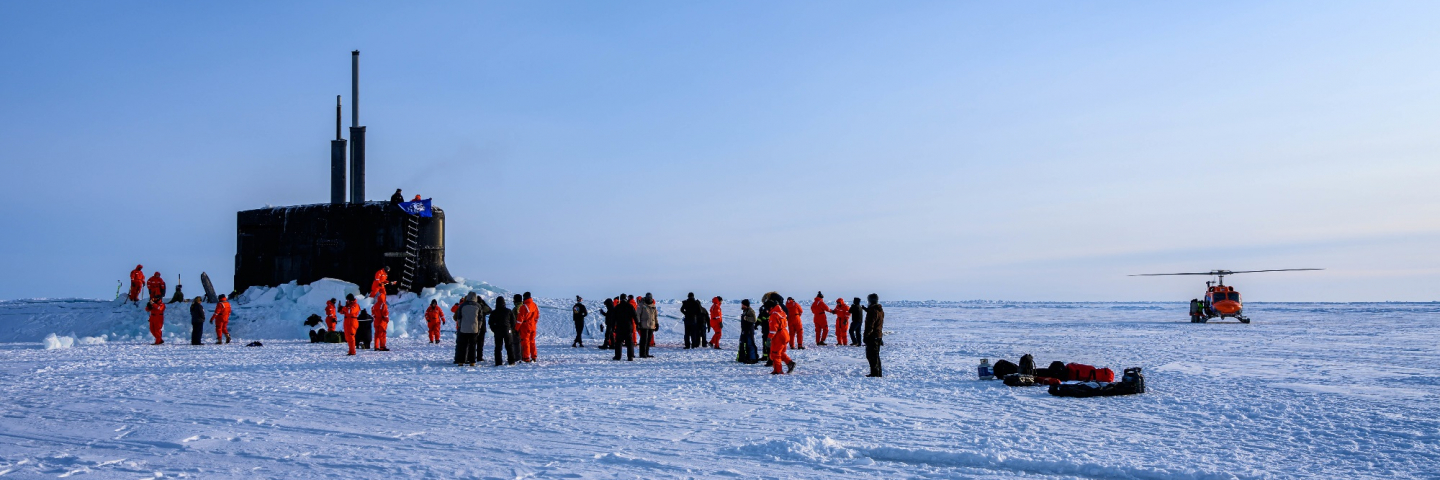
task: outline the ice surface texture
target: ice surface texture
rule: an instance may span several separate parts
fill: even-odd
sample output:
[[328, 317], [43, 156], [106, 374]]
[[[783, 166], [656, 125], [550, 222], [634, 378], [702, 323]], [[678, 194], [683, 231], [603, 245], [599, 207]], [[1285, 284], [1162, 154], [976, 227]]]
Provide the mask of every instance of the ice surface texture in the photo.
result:
[[[1249, 304], [1255, 324], [1189, 324], [1183, 304], [894, 303], [887, 305], [886, 378], [868, 380], [861, 347], [812, 347], [791, 353], [800, 363], [793, 376], [770, 376], [765, 368], [734, 363], [734, 312], [728, 312], [724, 350], [681, 350], [679, 330], [661, 332], [655, 359], [612, 362], [607, 351], [569, 348], [568, 302], [555, 300], [545, 310], [538, 365], [452, 367], [453, 330], [447, 327], [445, 345], [428, 345], [412, 323], [409, 340], [391, 341], [392, 352], [343, 357], [343, 346], [288, 340], [304, 327], [255, 319], [266, 347], [151, 345], [113, 336], [105, 343], [46, 351], [25, 318], [76, 319], [59, 332], [87, 336], [115, 332], [113, 325], [87, 329], [86, 317], [102, 323], [113, 305], [71, 301], [0, 302], [0, 335], [12, 343], [0, 344], [0, 471], [21, 478], [87, 473], [96, 478], [175, 476], [210, 478], [566, 478], [1027, 478], [1066, 479], [1433, 478], [1440, 469], [1440, 304]], [[1059, 359], [1115, 368], [1146, 367], [1147, 395], [1085, 399], [1051, 397], [1041, 388], [1012, 388], [974, 378], [979, 358], [1016, 358], [1032, 352], [1040, 365]], [[256, 300], [246, 312], [289, 312]], [[145, 317], [134, 306], [133, 322], [141, 333]]]

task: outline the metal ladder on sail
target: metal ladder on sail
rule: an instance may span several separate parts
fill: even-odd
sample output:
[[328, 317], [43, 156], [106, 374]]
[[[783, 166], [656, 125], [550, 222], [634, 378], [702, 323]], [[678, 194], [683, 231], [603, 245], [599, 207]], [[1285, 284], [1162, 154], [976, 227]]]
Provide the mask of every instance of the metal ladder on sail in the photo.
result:
[[398, 290], [411, 291], [415, 281], [415, 276], [418, 269], [419, 241], [419, 221], [417, 215], [407, 215], [406, 220], [404, 245], [405, 251], [404, 261]]

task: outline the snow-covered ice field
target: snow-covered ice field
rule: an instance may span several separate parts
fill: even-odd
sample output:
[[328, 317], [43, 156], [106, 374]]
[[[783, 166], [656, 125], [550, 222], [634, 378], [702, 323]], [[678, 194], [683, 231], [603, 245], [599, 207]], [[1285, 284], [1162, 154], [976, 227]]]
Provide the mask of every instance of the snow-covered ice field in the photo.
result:
[[[726, 350], [683, 351], [670, 304], [655, 359], [613, 362], [606, 351], [569, 348], [566, 301], [545, 302], [539, 364], [495, 368], [450, 366], [454, 340], [448, 325], [444, 346], [426, 345], [415, 322], [397, 330], [410, 338], [391, 340], [393, 350], [345, 358], [342, 345], [301, 342], [302, 327], [260, 327], [261, 306], [237, 306], [235, 345], [194, 347], [184, 344], [183, 308], [174, 308], [166, 329], [170, 344], [153, 347], [135, 339], [144, 329], [144, 314], [109, 301], [0, 301], [0, 370], [0, 476], [7, 478], [97, 477], [302, 478], [673, 478], [696, 477], [781, 478], [1440, 478], [1440, 304], [1249, 304], [1253, 324], [1189, 324], [1183, 303], [887, 303], [886, 378], [866, 379], [862, 348], [829, 346], [791, 352], [800, 364], [792, 376], [733, 362], [738, 306], [727, 305]], [[1150, 393], [1138, 396], [1084, 399], [1051, 397], [1041, 388], [1013, 388], [974, 379], [979, 358], [1016, 358], [1028, 351], [1041, 365], [1057, 359], [1113, 367], [1144, 366]], [[78, 337], [68, 348], [45, 349], [44, 333]], [[86, 319], [132, 318], [134, 325], [87, 326]], [[241, 347], [259, 335], [265, 347]]]

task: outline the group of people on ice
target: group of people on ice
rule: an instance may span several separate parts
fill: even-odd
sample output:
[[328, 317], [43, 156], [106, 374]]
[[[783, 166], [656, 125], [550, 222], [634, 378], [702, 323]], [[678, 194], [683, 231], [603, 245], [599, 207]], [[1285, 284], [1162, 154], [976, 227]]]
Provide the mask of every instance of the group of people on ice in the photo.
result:
[[[454, 364], [474, 366], [483, 355], [487, 330], [494, 335], [494, 366], [538, 360], [536, 344], [539, 310], [529, 292], [513, 295], [514, 308], [507, 306], [505, 297], [495, 298], [493, 307], [472, 291], [450, 309], [449, 318], [456, 322]], [[789, 374], [798, 364], [789, 354], [790, 349], [804, 350], [804, 307], [793, 298], [766, 292], [757, 311], [746, 298], [741, 303], [736, 361], [749, 364], [764, 363], [775, 374]], [[883, 345], [884, 312], [876, 294], [870, 294], [865, 307], [857, 296], [847, 305], [843, 297], [830, 306], [819, 291], [810, 306], [816, 345], [827, 346], [830, 334], [829, 314], [835, 316], [835, 345], [865, 346], [871, 377], [883, 376], [878, 348]], [[640, 358], [653, 358], [654, 334], [659, 328], [659, 314], [654, 297], [647, 292], [642, 298], [624, 294], [603, 301], [604, 328], [601, 349], [614, 351], [613, 360], [635, 360], [637, 345]], [[373, 330], [370, 343], [375, 351], [388, 351], [389, 308], [386, 287], [395, 283], [388, 279], [388, 266], [377, 271], [369, 289], [370, 309], [363, 309], [354, 294], [347, 294], [343, 305], [333, 298], [326, 302], [324, 323], [330, 333], [341, 327], [349, 355], [355, 355], [362, 320], [370, 320]], [[684, 349], [721, 348], [724, 314], [722, 297], [712, 297], [708, 309], [691, 292], [679, 307], [684, 323]], [[163, 343], [164, 283], [157, 271], [148, 281], [151, 297], [145, 308], [150, 316], [150, 329], [157, 345]], [[432, 299], [425, 312], [429, 343], [441, 344], [441, 326], [447, 323], [447, 316], [437, 301]], [[228, 322], [231, 310], [227, 298], [222, 294], [209, 321], [215, 325], [217, 343], [229, 343]], [[571, 347], [584, 347], [583, 336], [588, 310], [579, 296], [571, 311], [577, 333]], [[190, 306], [193, 326], [192, 344], [200, 345], [206, 311], [198, 296]], [[129, 300], [138, 302], [139, 283], [145, 280], [141, 265], [131, 273], [132, 283]]]
[[[130, 274], [131, 285], [125, 301], [139, 304], [139, 293], [142, 286], [148, 289], [149, 297], [143, 309], [148, 313], [149, 330], [154, 339], [154, 345], [163, 344], [164, 313], [166, 309], [164, 298], [166, 285], [158, 270], [147, 280], [143, 272], [143, 265], [138, 265]], [[215, 328], [216, 344], [229, 343], [231, 339], [228, 330], [228, 323], [231, 312], [231, 307], [225, 295], [220, 295], [213, 314], [207, 319]], [[206, 312], [201, 297], [197, 296], [191, 301], [190, 309], [192, 329], [191, 345], [202, 345], [204, 325], [206, 321]], [[180, 290], [177, 285], [177, 303], [180, 296]]]
[[[788, 353], [789, 348], [804, 349], [803, 308], [792, 298], [781, 299], [779, 294], [771, 292], [763, 295], [763, 304], [757, 313], [749, 299], [742, 300], [739, 318], [741, 324], [736, 360], [748, 364], [763, 363], [772, 368], [772, 375], [792, 372], [797, 363]], [[828, 314], [836, 314], [836, 345], [849, 345], [852, 337], [856, 346], [866, 345], [871, 377], [883, 376], [878, 348], [883, 344], [883, 309], [876, 294], [869, 295], [869, 305], [862, 308], [858, 297], [848, 307], [841, 298], [833, 308], [825, 302], [823, 294], [818, 292], [810, 307], [817, 345], [827, 345], [829, 334]], [[613, 360], [622, 360], [622, 350], [627, 361], [634, 361], [637, 345], [640, 358], [652, 358], [650, 349], [654, 344], [654, 333], [658, 328], [658, 315], [654, 297], [648, 293], [638, 299], [633, 295], [624, 294], [604, 300], [604, 341], [599, 349], [614, 350]], [[713, 297], [707, 310], [690, 292], [680, 306], [684, 330], [684, 349], [719, 348], [723, 329], [723, 298]], [[582, 336], [588, 311], [578, 296], [571, 310], [577, 333], [571, 347], [583, 347]], [[763, 348], [757, 345], [755, 333], [759, 329]]]

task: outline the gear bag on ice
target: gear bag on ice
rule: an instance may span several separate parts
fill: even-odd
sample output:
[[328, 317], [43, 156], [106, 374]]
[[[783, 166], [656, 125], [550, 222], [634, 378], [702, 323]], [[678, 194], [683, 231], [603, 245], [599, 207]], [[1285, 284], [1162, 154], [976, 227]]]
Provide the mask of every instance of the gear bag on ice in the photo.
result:
[[1035, 375], [1034, 361], [1033, 356], [1029, 354], [1024, 354], [1020, 359], [1018, 367], [1018, 373], [1025, 375]]
[[1007, 360], [1002, 359], [996, 361], [992, 369], [994, 376], [1001, 379], [1010, 374], [1018, 373], [1019, 369], [1015, 364]]
[[1121, 382], [1068, 381], [1057, 385], [1050, 386], [1048, 391], [1051, 395], [1069, 397], [1078, 397], [1113, 396], [1139, 394], [1145, 392], [1144, 378], [1139, 367], [1134, 367], [1126, 369]]

